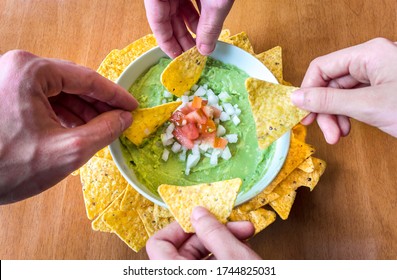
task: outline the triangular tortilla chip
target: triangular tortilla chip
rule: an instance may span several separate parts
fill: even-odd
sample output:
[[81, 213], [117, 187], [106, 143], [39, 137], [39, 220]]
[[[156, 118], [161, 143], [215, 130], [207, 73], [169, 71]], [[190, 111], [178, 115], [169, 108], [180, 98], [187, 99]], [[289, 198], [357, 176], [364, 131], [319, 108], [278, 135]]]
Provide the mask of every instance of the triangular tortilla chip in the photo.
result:
[[193, 208], [197, 206], [202, 206], [209, 210], [220, 222], [225, 223], [232, 210], [240, 187], [242, 183], [242, 179], [236, 178], [237, 179], [227, 180], [219, 182], [189, 186], [177, 186], [164, 184], [159, 186], [158, 191], [163, 200], [167, 205], [170, 211], [178, 222], [185, 232], [195, 232], [190, 220]]
[[272, 143], [279, 138], [302, 120], [302, 119], [310, 113], [300, 109], [292, 104], [290, 97], [291, 93], [297, 89], [297, 88], [267, 82], [253, 78], [248, 78], [245, 83], [248, 94], [251, 107], [256, 125], [257, 136], [260, 149], [265, 149]]
[[271, 202], [270, 205], [284, 221], [287, 219], [292, 208], [294, 201], [296, 197], [296, 191], [291, 191], [291, 192]]
[[156, 216], [154, 212], [154, 206], [149, 206], [145, 208], [138, 208], [137, 210], [140, 217], [145, 227], [146, 231], [149, 236], [149, 237], [159, 230], [160, 230], [175, 220], [173, 216], [167, 217], [168, 218], [160, 217]]
[[218, 38], [219, 41], [223, 41], [224, 43], [226, 41], [229, 36], [230, 38], [230, 30], [228, 29], [223, 29], [220, 34]]
[[125, 189], [105, 210], [94, 220], [93, 221], [91, 225], [93, 230], [98, 231], [107, 232], [111, 232], [111, 230], [103, 220], [102, 217], [103, 219], [104, 214], [112, 212], [118, 210], [120, 210], [120, 205], [125, 193]]
[[292, 132], [293, 136], [294, 137], [298, 140], [302, 142], [306, 142], [307, 132], [307, 127], [299, 123], [292, 128]]
[[121, 174], [113, 161], [107, 159], [96, 157], [92, 157], [80, 170], [80, 175], [85, 205], [88, 218], [92, 220], [103, 211], [118, 197], [128, 184]]
[[261, 231], [267, 227], [269, 225], [275, 221], [276, 217], [276, 216], [275, 212], [261, 208], [255, 210], [246, 212], [242, 211], [239, 209], [234, 209], [231, 214], [230, 216], [230, 220], [233, 221], [250, 221], [253, 225], [255, 229], [255, 234], [259, 233]]
[[107, 213], [104, 213], [103, 220], [112, 231], [114, 233], [118, 236], [132, 249], [137, 252], [144, 247], [148, 239], [148, 235], [147, 234], [144, 226], [137, 212], [134, 210], [125, 211], [121, 210], [118, 210]]
[[315, 168], [312, 158], [313, 157], [309, 157], [297, 167], [299, 169], [304, 172], [309, 173], [313, 172]]
[[228, 37], [230, 38], [225, 39], [225, 42], [231, 44], [240, 48], [252, 54], [254, 54], [254, 50], [252, 45], [246, 33], [247, 32], [242, 32], [235, 35]]
[[206, 63], [207, 57], [200, 54], [197, 47], [193, 47], [174, 59], [164, 70], [161, 76], [161, 81], [165, 88], [171, 93], [179, 97], [183, 95], [185, 92], [189, 91], [194, 84], [198, 81], [204, 68]]
[[140, 194], [130, 185], [128, 185], [127, 189], [126, 187], [126, 192], [121, 202], [120, 206], [120, 210], [122, 210], [127, 211], [132, 209], [145, 208], [149, 206], [153, 206], [154, 203], [144, 197]]
[[290, 148], [283, 166], [273, 181], [259, 194], [255, 197], [249, 201], [240, 206], [244, 211], [254, 210], [259, 208], [263, 206], [269, 202], [269, 196], [277, 186], [307, 158], [314, 153], [315, 149], [308, 144], [299, 141], [291, 137]]
[[276, 47], [261, 53], [255, 56], [272, 72], [272, 73], [276, 78], [281, 85], [283, 81], [283, 74], [282, 53], [282, 49], [280, 46], [276, 46]]
[[153, 34], [149, 34], [135, 41], [121, 50], [115, 49], [110, 52], [102, 62], [96, 71], [103, 76], [115, 82], [119, 77], [126, 67], [133, 61], [144, 53], [158, 45]]
[[183, 103], [180, 101], [176, 101], [149, 108], [139, 109], [132, 112], [133, 122], [131, 126], [123, 133], [131, 142], [138, 146], [142, 143], [144, 139], [151, 135], [153, 133], [163, 124], [170, 118], [172, 114], [178, 106]]

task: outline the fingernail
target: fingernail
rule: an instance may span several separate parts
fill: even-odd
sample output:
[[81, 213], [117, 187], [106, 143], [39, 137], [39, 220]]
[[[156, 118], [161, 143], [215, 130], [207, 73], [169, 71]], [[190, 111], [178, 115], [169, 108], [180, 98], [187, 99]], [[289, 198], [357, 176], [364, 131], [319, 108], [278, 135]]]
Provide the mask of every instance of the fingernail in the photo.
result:
[[130, 112], [124, 111], [120, 114], [120, 121], [121, 119], [122, 127], [123, 131], [129, 127], [132, 123], [132, 114]]
[[194, 208], [192, 212], [192, 220], [196, 221], [205, 216], [208, 214], [208, 210], [203, 207], [199, 206], [198, 206]]
[[294, 105], [299, 107], [303, 106], [304, 102], [304, 94], [301, 90], [297, 90], [293, 92], [291, 96], [291, 100]]
[[198, 50], [199, 48], [200, 53], [203, 55], [208, 55], [212, 53], [214, 49], [214, 45], [202, 44], [200, 44]]

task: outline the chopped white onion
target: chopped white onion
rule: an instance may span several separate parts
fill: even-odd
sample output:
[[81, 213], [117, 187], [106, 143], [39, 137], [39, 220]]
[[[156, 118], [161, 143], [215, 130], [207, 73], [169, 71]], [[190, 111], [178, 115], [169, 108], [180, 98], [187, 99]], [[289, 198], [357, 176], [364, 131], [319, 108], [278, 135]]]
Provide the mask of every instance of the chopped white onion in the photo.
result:
[[170, 135], [165, 134], [161, 134], [161, 139], [163, 146], [168, 146], [174, 143], [174, 139], [172, 134]]
[[192, 91], [196, 91], [197, 90], [199, 86], [196, 84], [194, 85], [193, 85], [191, 89]]
[[172, 133], [175, 128], [175, 126], [172, 122], [167, 128], [166, 130], [166, 134], [167, 136], [170, 135], [172, 136]]
[[190, 168], [186, 168], [185, 170], [185, 174], [186, 176], [190, 174]]
[[195, 92], [194, 95], [197, 96], [202, 96], [206, 95], [206, 89], [204, 87], [200, 86]]
[[227, 92], [222, 91], [218, 96], [220, 100], [224, 101], [228, 101], [231, 97], [230, 96]]
[[221, 112], [220, 119], [220, 120], [224, 122], [225, 121], [226, 121], [230, 120], [230, 116], [225, 112]]
[[204, 84], [203, 87], [207, 90], [208, 89], [208, 85], [206, 84]]
[[174, 143], [171, 148], [172, 152], [174, 153], [178, 153], [181, 149], [182, 145], [177, 142], [174, 142]]
[[189, 101], [189, 96], [183, 95], [181, 98], [182, 102], [184, 103], [188, 103]]
[[203, 152], [205, 153], [210, 147], [211, 146], [207, 143], [202, 143], [199, 145], [199, 149]]
[[222, 152], [221, 157], [225, 160], [229, 160], [232, 156], [230, 150], [228, 146], [226, 146], [224, 150]]
[[238, 135], [236, 134], [228, 134], [225, 136], [228, 141], [228, 143], [237, 143], [238, 139]]
[[200, 159], [200, 154], [189, 154], [187, 158], [186, 168], [189, 169], [195, 166], [196, 166]]
[[167, 100], [166, 99], [162, 99], [161, 103], [162, 101], [162, 105], [163, 104], [167, 103]]
[[218, 133], [216, 133], [218, 137], [223, 136], [226, 132], [226, 130], [224, 126], [220, 125], [218, 125], [217, 132]]
[[186, 151], [185, 153], [184, 151], [180, 153], [178, 157], [179, 157], [179, 160], [185, 162], [186, 160]]
[[241, 113], [241, 110], [238, 108], [235, 109], [235, 113], [238, 117]]
[[217, 165], [218, 163], [218, 156], [216, 154], [212, 153], [210, 159], [210, 164], [213, 165]]
[[165, 161], [167, 161], [169, 157], [169, 152], [170, 154], [169, 150], [165, 149], [164, 150], [162, 156], [162, 160]]
[[237, 115], [234, 115], [232, 118], [233, 123], [237, 126], [240, 122], [240, 120]]
[[227, 114], [231, 116], [231, 115], [235, 114], [235, 108], [229, 103], [224, 103], [223, 106], [224, 110]]
[[169, 93], [166, 89], [163, 94], [164, 97], [167, 98], [171, 98], [173, 96], [170, 92]]
[[197, 144], [196, 143], [192, 149], [192, 154], [197, 155], [195, 154], [200, 154], [199, 145]]
[[211, 105], [217, 105], [219, 101], [218, 97], [214, 94], [208, 94], [208, 104]]

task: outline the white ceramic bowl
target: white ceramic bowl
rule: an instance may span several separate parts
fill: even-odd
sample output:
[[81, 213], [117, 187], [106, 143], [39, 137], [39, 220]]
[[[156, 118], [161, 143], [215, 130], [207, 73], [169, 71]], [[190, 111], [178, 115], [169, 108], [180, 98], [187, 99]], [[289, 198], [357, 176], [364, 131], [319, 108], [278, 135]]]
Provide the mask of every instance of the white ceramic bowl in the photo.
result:
[[[222, 42], [218, 42], [214, 51], [210, 56], [225, 63], [234, 65], [247, 73], [251, 77], [260, 79], [275, 83], [278, 83], [276, 79], [272, 74], [260, 61], [250, 54], [237, 47]], [[289, 149], [290, 137], [290, 131], [276, 141], [276, 146], [274, 154], [268, 167], [267, 171], [261, 179], [247, 191], [239, 194], [236, 201], [236, 205], [242, 204], [259, 194], [274, 178], [280, 170], [286, 158]], [[159, 59], [167, 56], [158, 46], [139, 57], [126, 68], [117, 81], [117, 84], [128, 90], [137, 78], [148, 70], [152, 66], [158, 63]], [[166, 206], [160, 197], [152, 192], [146, 186], [139, 182], [133, 170], [129, 166], [122, 153], [120, 140], [118, 139], [109, 146], [112, 157], [118, 168], [126, 180], [142, 195], [153, 202], [166, 208]]]

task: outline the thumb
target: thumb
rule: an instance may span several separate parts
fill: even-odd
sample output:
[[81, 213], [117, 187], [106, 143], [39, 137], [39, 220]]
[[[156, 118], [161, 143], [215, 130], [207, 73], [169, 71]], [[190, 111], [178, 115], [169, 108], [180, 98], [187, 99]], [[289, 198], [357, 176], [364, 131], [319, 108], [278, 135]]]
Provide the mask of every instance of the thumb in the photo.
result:
[[219, 222], [209, 211], [202, 207], [197, 207], [193, 209], [192, 218], [192, 224], [200, 241], [209, 252], [213, 253], [216, 259], [260, 259], [260, 257], [250, 248], [245, 244], [239, 240], [228, 230], [226, 226]]
[[86, 153], [91, 155], [93, 154], [102, 148], [108, 145], [118, 138], [122, 132], [130, 126], [132, 122], [132, 117], [131, 112], [120, 110], [113, 110], [101, 114], [84, 125], [77, 127], [72, 129], [72, 133], [79, 136], [80, 139], [84, 139], [83, 144], [86, 150]]
[[352, 89], [339, 89], [327, 87], [322, 88], [302, 88], [293, 92], [291, 96], [291, 100], [294, 105], [300, 108], [311, 112], [338, 115], [345, 115], [359, 120], [363, 120], [368, 112], [373, 107], [374, 97], [371, 87]]
[[234, 0], [223, 0], [218, 3], [211, 3], [211, 1], [202, 1], [201, 13], [198, 24], [196, 36], [197, 34], [196, 42], [199, 52], [203, 55], [208, 55], [212, 53], [215, 48], [216, 42], [222, 29], [223, 23], [231, 8], [233, 4]]

